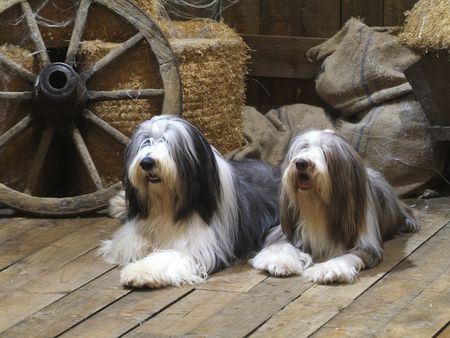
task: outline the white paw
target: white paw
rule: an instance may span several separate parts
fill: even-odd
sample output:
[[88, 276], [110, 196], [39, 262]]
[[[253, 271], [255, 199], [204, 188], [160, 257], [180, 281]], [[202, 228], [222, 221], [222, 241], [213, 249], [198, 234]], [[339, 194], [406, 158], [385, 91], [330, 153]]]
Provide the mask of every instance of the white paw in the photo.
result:
[[122, 285], [130, 287], [140, 288], [144, 287], [153, 288], [168, 286], [175, 286], [199, 284], [204, 282], [207, 276], [205, 271], [189, 257], [178, 252], [169, 250], [165, 251], [158, 251], [138, 261], [129, 264], [124, 267], [121, 272], [120, 279]]
[[311, 256], [297, 249], [289, 243], [276, 244], [276, 243], [263, 248], [255, 257], [249, 260], [249, 264], [256, 269], [267, 271], [271, 276], [281, 277], [301, 274], [305, 268], [312, 264]]
[[340, 257], [334, 258], [322, 263], [315, 264], [304, 271], [302, 275], [312, 282], [323, 284], [327, 284], [337, 282], [341, 282], [350, 283], [355, 279], [358, 273], [363, 266], [363, 264], [360, 258], [354, 255], [345, 255]]

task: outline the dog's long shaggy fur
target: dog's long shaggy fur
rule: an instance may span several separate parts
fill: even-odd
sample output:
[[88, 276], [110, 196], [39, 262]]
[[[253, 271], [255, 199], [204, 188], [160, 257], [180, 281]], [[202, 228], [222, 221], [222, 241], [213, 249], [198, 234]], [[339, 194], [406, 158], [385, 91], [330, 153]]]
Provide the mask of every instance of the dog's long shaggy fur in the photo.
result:
[[[375, 267], [383, 257], [383, 241], [399, 232], [411, 232], [417, 229], [417, 223], [410, 208], [398, 199], [390, 186], [380, 173], [366, 167], [358, 154], [346, 141], [331, 130], [320, 131], [312, 130], [301, 135], [293, 140], [285, 159], [280, 202], [280, 215], [282, 227], [289, 240], [295, 247], [312, 256], [314, 261], [322, 261], [305, 270], [303, 274], [315, 283], [352, 282], [360, 269]], [[253, 259], [261, 269], [269, 270], [261, 258], [267, 248]]]
[[[279, 174], [268, 165], [262, 162], [251, 160], [239, 162], [226, 160], [210, 146], [201, 133], [185, 120], [172, 116], [158, 116], [141, 124], [134, 134], [125, 154], [125, 172], [124, 179], [126, 204], [128, 220], [114, 235], [112, 239], [103, 243], [100, 251], [109, 262], [125, 265], [121, 274], [121, 282], [125, 285], [136, 287], [155, 287], [198, 283], [204, 280], [209, 272], [228, 266], [237, 259], [243, 259], [261, 248], [266, 230], [278, 224]], [[120, 217], [120, 196], [114, 200], [112, 213]]]

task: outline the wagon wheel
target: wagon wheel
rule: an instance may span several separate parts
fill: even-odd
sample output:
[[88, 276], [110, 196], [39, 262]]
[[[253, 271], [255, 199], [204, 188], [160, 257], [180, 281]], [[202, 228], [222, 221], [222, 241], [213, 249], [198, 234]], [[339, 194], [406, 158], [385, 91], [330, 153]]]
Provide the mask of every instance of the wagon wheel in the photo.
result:
[[[99, 130], [124, 147], [129, 143], [129, 138], [100, 118], [90, 108], [90, 104], [101, 101], [146, 99], [158, 97], [162, 98], [162, 114], [181, 114], [181, 88], [178, 70], [169, 44], [155, 23], [135, 6], [125, 0], [80, 0], [77, 4], [76, 14], [70, 40], [64, 62], [51, 62], [46, 45], [40, 31], [29, 1], [17, 0], [6, 0], [0, 7], [0, 13], [14, 6], [19, 6], [31, 36], [40, 66], [38, 72], [33, 73], [0, 52], [0, 67], [31, 84], [32, 91], [0, 91], [0, 100], [17, 101], [31, 101], [32, 109], [25, 117], [0, 136], [0, 149], [14, 139], [19, 137], [29, 128], [37, 124], [44, 126], [39, 144], [32, 160], [24, 191], [18, 191], [0, 182], [0, 203], [22, 211], [44, 215], [78, 215], [103, 208], [111, 197], [122, 187], [120, 182], [105, 187], [80, 130], [79, 123]], [[49, 147], [56, 130], [62, 130], [69, 134], [77, 154], [97, 191], [90, 193], [67, 197], [43, 197], [33, 196], [34, 189], [45, 162]], [[127, 53], [135, 46], [145, 40], [157, 60], [163, 88], [149, 88], [134, 90], [95, 91], [89, 89], [89, 80], [118, 57]], [[133, 26], [137, 33], [111, 50], [108, 54], [97, 61], [89, 68], [80, 72], [76, 66], [79, 49], [90, 7], [95, 3], [116, 14]]]

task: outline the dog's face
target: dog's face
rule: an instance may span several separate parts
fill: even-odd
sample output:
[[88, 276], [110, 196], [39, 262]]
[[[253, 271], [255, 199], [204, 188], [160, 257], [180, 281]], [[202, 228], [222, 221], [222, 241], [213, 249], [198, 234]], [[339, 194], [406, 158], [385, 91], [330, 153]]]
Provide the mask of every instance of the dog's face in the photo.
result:
[[331, 130], [318, 131], [313, 129], [297, 137], [292, 141], [284, 163], [285, 170], [283, 176], [281, 198], [281, 209], [280, 214], [283, 227], [288, 235], [292, 238], [300, 218], [305, 216], [310, 210], [301, 209], [305, 205], [310, 209], [325, 216], [330, 232], [334, 238], [343, 238], [351, 240], [354, 236], [357, 225], [362, 223], [364, 219], [367, 194], [367, 172], [362, 160], [355, 150], [346, 141]]
[[286, 167], [283, 177], [283, 183], [287, 188], [292, 198], [304, 196], [308, 194], [314, 193], [321, 197], [325, 203], [329, 203], [331, 186], [329, 171], [329, 164], [327, 161], [327, 153], [328, 149], [324, 146], [324, 135], [333, 131], [310, 131], [294, 139], [289, 149], [285, 162]]
[[152, 202], [166, 200], [165, 205], [173, 214], [175, 219], [185, 217], [195, 210], [205, 219], [209, 219], [212, 214], [212, 209], [216, 207], [218, 195], [220, 189], [219, 176], [214, 151], [203, 136], [198, 130], [183, 119], [173, 116], [157, 116], [140, 125], [134, 134], [125, 154], [125, 166], [126, 170], [124, 179], [126, 194], [129, 206], [129, 218], [137, 216], [146, 217], [151, 207]]

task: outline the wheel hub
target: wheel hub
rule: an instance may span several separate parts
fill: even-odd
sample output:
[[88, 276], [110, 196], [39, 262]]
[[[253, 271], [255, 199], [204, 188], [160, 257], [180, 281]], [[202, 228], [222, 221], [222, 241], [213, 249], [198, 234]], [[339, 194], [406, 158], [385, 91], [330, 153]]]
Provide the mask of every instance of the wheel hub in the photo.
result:
[[87, 92], [85, 84], [78, 73], [71, 67], [65, 63], [57, 62], [49, 65], [40, 73], [35, 82], [33, 93], [33, 104], [35, 108], [35, 112], [42, 116], [44, 119], [52, 121], [72, 120], [78, 117], [81, 113], [87, 102]]

